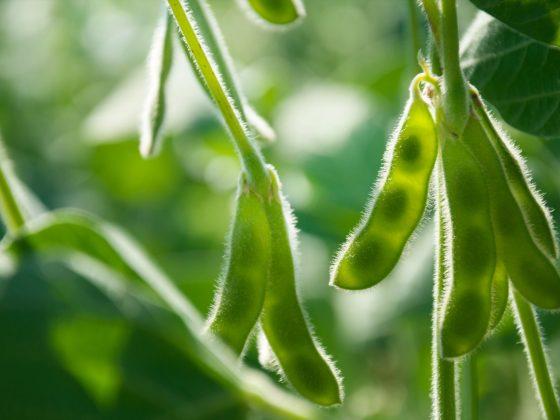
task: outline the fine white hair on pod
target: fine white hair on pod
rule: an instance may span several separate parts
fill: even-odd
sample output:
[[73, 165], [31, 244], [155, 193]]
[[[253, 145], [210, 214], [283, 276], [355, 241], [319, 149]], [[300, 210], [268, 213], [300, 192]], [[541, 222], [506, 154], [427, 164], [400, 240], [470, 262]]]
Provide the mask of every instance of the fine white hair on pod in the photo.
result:
[[391, 133], [390, 137], [383, 155], [381, 167], [378, 177], [371, 189], [367, 203], [361, 213], [360, 221], [352, 231], [347, 236], [344, 242], [337, 252], [330, 268], [330, 284], [334, 286], [334, 279], [339, 266], [342, 260], [359, 233], [368, 222], [369, 216], [375, 204], [380, 191], [386, 182], [388, 177], [391, 164], [395, 151], [395, 147], [400, 133], [405, 125], [413, 100], [412, 95], [407, 102]]

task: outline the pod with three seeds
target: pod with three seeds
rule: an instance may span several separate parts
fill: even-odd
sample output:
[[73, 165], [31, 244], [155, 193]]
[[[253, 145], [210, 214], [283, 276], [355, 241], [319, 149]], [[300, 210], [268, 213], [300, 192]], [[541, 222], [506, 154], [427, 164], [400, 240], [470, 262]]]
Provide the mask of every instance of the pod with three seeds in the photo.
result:
[[437, 155], [436, 129], [432, 116], [418, 89], [417, 78], [410, 87], [411, 96], [386, 154], [385, 159], [385, 168], [373, 192], [374, 197], [357, 228], [349, 237], [336, 258], [331, 274], [331, 284], [341, 288], [353, 290], [369, 288], [382, 280], [392, 271], [399, 259], [407, 242], [419, 223], [425, 210], [431, 174]]
[[492, 303], [492, 282], [496, 264], [496, 256], [489, 200], [489, 195], [482, 170], [474, 156], [460, 138], [447, 138], [442, 145], [442, 163], [446, 195], [448, 239], [447, 274], [446, 282], [448, 289], [444, 303], [441, 327], [442, 356], [447, 357], [458, 357], [470, 352], [484, 339], [490, 322]]

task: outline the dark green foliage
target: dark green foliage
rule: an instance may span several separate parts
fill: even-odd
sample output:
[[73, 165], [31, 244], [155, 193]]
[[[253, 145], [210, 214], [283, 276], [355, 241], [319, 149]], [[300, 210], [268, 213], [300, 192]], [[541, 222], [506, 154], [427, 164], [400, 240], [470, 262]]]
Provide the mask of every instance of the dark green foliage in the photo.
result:
[[560, 0], [471, 0], [476, 6], [515, 29], [539, 41], [552, 44], [556, 46], [560, 46], [560, 36], [559, 32], [560, 24]]
[[469, 80], [480, 90], [483, 97], [496, 107], [506, 122], [516, 128], [538, 136], [554, 138], [560, 136], [560, 111], [557, 106], [560, 99], [560, 80], [557, 75], [560, 67], [560, 49], [537, 42], [526, 36], [487, 16], [480, 15], [470, 28], [464, 41], [462, 65]]

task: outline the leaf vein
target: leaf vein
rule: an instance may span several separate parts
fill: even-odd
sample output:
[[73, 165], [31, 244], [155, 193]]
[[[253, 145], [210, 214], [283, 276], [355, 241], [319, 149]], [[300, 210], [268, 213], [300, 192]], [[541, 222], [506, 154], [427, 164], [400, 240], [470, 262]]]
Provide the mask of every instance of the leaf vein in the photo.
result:
[[531, 40], [527, 40], [513, 47], [506, 49], [500, 51], [496, 53], [490, 53], [483, 55], [478, 56], [475, 58], [471, 58], [463, 61], [463, 67], [465, 68], [472, 67], [481, 63], [482, 62], [500, 58], [519, 50], [528, 47], [535, 42]]

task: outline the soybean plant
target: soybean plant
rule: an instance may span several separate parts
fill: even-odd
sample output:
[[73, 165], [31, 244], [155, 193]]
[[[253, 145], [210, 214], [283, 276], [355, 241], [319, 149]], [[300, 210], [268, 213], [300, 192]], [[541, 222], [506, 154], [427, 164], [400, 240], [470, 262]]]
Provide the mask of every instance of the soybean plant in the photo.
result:
[[458, 418], [460, 404], [456, 400], [460, 366], [466, 357], [472, 358], [484, 340], [492, 335], [505, 313], [509, 298], [527, 354], [531, 373], [543, 413], [549, 419], [560, 419], [560, 410], [535, 313], [531, 305], [550, 310], [560, 309], [560, 274], [553, 260], [559, 255], [556, 235], [549, 211], [531, 182], [529, 172], [518, 152], [490, 114], [477, 90], [466, 82], [459, 61], [456, 0], [422, 0], [434, 43], [431, 67], [421, 59], [422, 73], [413, 79], [410, 98], [404, 109], [401, 120], [388, 144], [383, 167], [362, 220], [338, 253], [331, 270], [331, 284], [342, 289], [366, 289], [380, 282], [391, 273], [424, 213], [432, 190], [436, 211], [436, 265], [433, 296], [432, 341], [433, 378], [432, 382], [433, 418]]
[[[241, 356], [250, 343], [253, 332], [258, 329], [262, 331], [273, 354], [274, 364], [279, 373], [303, 396], [320, 405], [328, 406], [338, 404], [342, 401], [341, 379], [331, 360], [312, 334], [298, 296], [296, 286], [295, 251], [291, 231], [295, 230], [292, 214], [282, 194], [280, 181], [274, 168], [265, 162], [252, 133], [255, 127], [262, 127], [262, 123], [241, 95], [225, 45], [213, 16], [205, 0], [167, 0], [168, 10], [164, 15], [172, 17], [178, 28], [183, 49], [203, 89], [216, 106], [228, 130], [242, 167], [236, 199], [236, 209], [224, 260], [224, 267], [207, 323], [207, 333], [225, 343], [236, 355]], [[160, 93], [149, 95], [147, 121], [142, 150], [146, 156], [156, 149], [153, 145], [159, 134], [165, 108], [161, 103], [165, 100], [162, 91], [168, 72], [168, 44], [171, 30], [167, 24], [161, 29], [167, 34], [162, 42], [159, 34], [154, 43], [158, 62], [167, 63], [157, 67], [159, 74], [155, 76], [154, 91]], [[303, 8], [291, 0], [282, 2], [250, 1], [257, 12], [273, 23], [290, 23], [303, 13]]]

